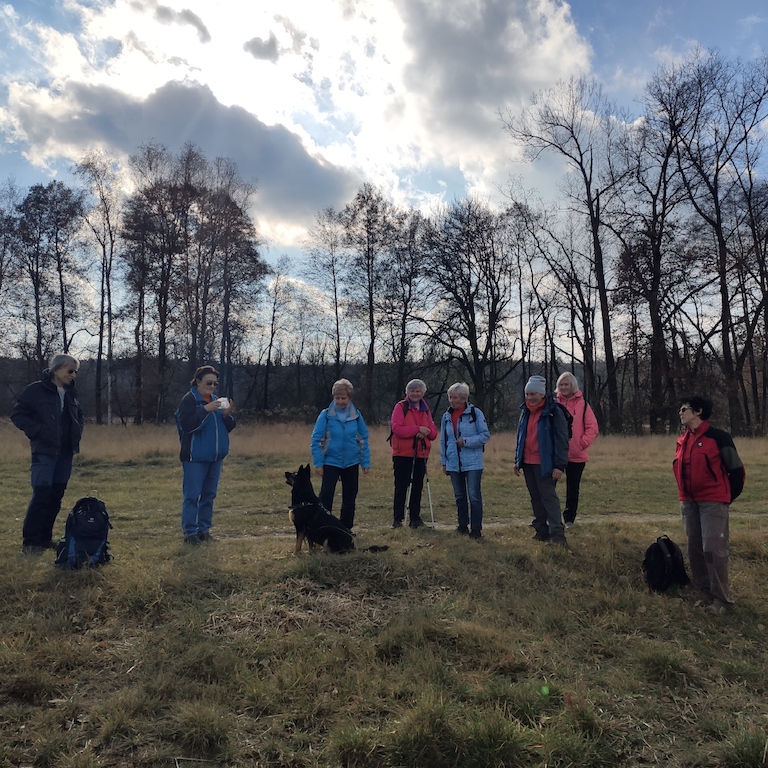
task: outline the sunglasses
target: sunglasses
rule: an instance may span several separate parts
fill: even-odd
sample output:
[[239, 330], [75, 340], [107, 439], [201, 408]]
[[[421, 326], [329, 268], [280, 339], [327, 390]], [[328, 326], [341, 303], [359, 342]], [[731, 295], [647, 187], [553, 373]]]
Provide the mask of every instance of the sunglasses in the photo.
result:
[[692, 410], [690, 407], [684, 406], [679, 409], [679, 413], [681, 414], [686, 412], [687, 411]]
[[219, 383], [218, 381], [202, 381], [203, 385], [209, 386], [218, 387]]
[[73, 374], [77, 374], [77, 370], [75, 369], [71, 369], [66, 372], [71, 375]]

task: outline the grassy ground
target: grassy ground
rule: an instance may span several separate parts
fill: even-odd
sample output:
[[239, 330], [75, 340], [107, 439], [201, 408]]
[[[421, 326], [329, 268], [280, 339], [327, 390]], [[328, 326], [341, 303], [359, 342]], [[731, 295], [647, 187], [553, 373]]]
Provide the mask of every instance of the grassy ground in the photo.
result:
[[457, 537], [449, 482], [434, 465], [430, 479], [436, 528], [391, 531], [391, 470], [384, 430], [373, 433], [374, 469], [360, 484], [357, 545], [389, 544], [385, 554], [291, 555], [294, 535], [286, 517], [289, 494], [282, 472], [308, 460], [308, 430], [296, 427], [236, 429], [217, 501], [214, 544], [184, 548], [179, 525], [180, 470], [174, 429], [89, 428], [64, 504], [92, 491], [106, 500], [113, 519], [113, 562], [97, 571], [59, 572], [48, 555], [35, 559], [19, 555], [21, 522], [29, 493], [27, 444], [14, 428], [0, 424], [0, 554], [0, 765], [75, 768], [102, 766], [356, 766], [369, 768], [679, 766], [768, 766], [767, 536], [763, 513], [768, 492], [766, 440], [740, 440], [737, 445], [747, 467], [747, 490], [732, 510], [732, 588], [738, 604], [733, 615], [712, 617], [685, 594], [650, 595], [642, 582], [640, 564], [645, 547], [662, 532], [683, 543], [671, 466], [673, 438], [598, 439], [583, 478], [582, 514], [565, 551], [534, 543], [524, 482], [512, 475], [512, 435], [494, 435], [485, 455], [486, 527], [480, 544]]

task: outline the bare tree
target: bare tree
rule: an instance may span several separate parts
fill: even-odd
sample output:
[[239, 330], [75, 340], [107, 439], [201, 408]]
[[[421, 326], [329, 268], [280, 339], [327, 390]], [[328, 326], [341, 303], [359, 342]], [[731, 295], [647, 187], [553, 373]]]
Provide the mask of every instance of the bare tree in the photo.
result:
[[515, 342], [512, 332], [512, 319], [509, 309], [514, 287], [521, 278], [516, 269], [515, 241], [521, 230], [516, 227], [513, 210], [495, 215], [486, 205], [472, 199], [455, 202], [444, 210], [431, 225], [426, 242], [426, 269], [434, 286], [430, 305], [421, 316], [431, 346], [444, 349], [449, 360], [455, 361], [473, 384], [475, 399], [492, 423], [496, 417], [498, 386], [520, 362], [514, 356]]
[[716, 255], [715, 267], [719, 288], [720, 359], [727, 392], [731, 429], [738, 434], [744, 432], [745, 418], [741, 402], [742, 369], [746, 356], [734, 347], [731, 276], [732, 261], [731, 244], [744, 214], [741, 206], [728, 204], [735, 198], [743, 199], [742, 176], [754, 173], [762, 123], [768, 118], [768, 58], [764, 57], [745, 63], [725, 60], [719, 54], [698, 49], [684, 63], [662, 67], [647, 86], [647, 99], [652, 109], [665, 119], [668, 132], [674, 137], [678, 165], [690, 204], [709, 229]]
[[367, 182], [360, 188], [353, 201], [346, 206], [342, 215], [345, 229], [344, 247], [348, 250], [348, 267], [351, 276], [345, 286], [345, 293], [350, 303], [350, 311], [364, 321], [367, 333], [365, 375], [363, 393], [368, 419], [373, 422], [378, 418], [374, 407], [375, 400], [373, 391], [377, 344], [380, 321], [377, 311], [378, 298], [383, 284], [383, 276], [386, 270], [385, 256], [389, 256], [394, 248], [396, 228], [396, 212], [393, 205], [384, 199], [382, 192]]
[[84, 213], [86, 227], [99, 253], [99, 291], [98, 340], [95, 379], [95, 399], [96, 421], [101, 425], [103, 412], [102, 393], [106, 387], [107, 424], [112, 424], [112, 375], [114, 327], [113, 275], [122, 215], [122, 201], [116, 160], [99, 150], [88, 151], [74, 169], [75, 174], [85, 182], [90, 198]]
[[343, 324], [346, 310], [343, 299], [344, 276], [351, 277], [345, 268], [344, 238], [345, 236], [343, 216], [330, 206], [320, 211], [316, 216], [315, 225], [310, 231], [305, 246], [306, 260], [301, 274], [314, 285], [328, 294], [333, 318], [331, 340], [333, 358], [334, 380], [341, 378], [346, 362], [348, 344]]
[[24, 200], [17, 206], [19, 243], [18, 255], [20, 271], [29, 285], [31, 296], [23, 292], [20, 298], [23, 307], [31, 306], [35, 331], [34, 357], [39, 366], [43, 365], [50, 348], [55, 342], [55, 336], [59, 336], [58, 347], [67, 353], [70, 343], [68, 324], [77, 307], [75, 282], [83, 273], [74, 256], [75, 236], [79, 226], [82, 207], [80, 196], [60, 181], [54, 181], [45, 186], [38, 184], [31, 187]]
[[554, 152], [564, 158], [574, 172], [568, 181], [566, 193], [575, 211], [585, 216], [591, 238], [592, 260], [600, 307], [603, 349], [605, 357], [610, 428], [616, 432], [622, 431], [616, 362], [613, 347], [609, 293], [609, 277], [605, 240], [609, 233], [604, 226], [604, 208], [620, 179], [618, 174], [612, 173], [614, 133], [622, 128], [615, 116], [616, 110], [604, 95], [601, 86], [593, 79], [580, 76], [532, 95], [531, 106], [520, 115], [508, 114], [502, 117], [506, 129], [512, 138], [525, 146], [533, 160], [544, 152]]

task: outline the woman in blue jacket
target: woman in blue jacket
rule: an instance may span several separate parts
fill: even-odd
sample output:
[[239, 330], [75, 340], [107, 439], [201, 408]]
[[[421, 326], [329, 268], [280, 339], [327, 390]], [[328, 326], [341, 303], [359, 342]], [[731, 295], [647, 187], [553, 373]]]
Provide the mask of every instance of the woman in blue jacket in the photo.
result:
[[525, 387], [525, 402], [520, 407], [520, 419], [517, 436], [514, 472], [518, 477], [522, 470], [530, 496], [533, 513], [534, 539], [561, 546], [567, 545], [559, 498], [556, 489], [556, 483], [563, 474], [568, 461], [569, 447], [569, 432], [565, 409], [547, 392], [546, 381], [543, 376], [531, 376]]
[[181, 444], [180, 457], [183, 469], [183, 499], [181, 521], [185, 543], [194, 545], [211, 540], [210, 529], [212, 525], [213, 503], [217, 493], [223, 461], [229, 450], [229, 434], [235, 427], [235, 419], [232, 413], [234, 403], [226, 398], [216, 398], [215, 393], [218, 386], [219, 372], [210, 365], [197, 368], [190, 391], [184, 395], [175, 415]]
[[360, 466], [364, 474], [368, 473], [370, 466], [369, 432], [362, 415], [351, 402], [355, 390], [348, 379], [339, 379], [332, 387], [333, 402], [319, 414], [311, 438], [311, 452], [316, 474], [322, 478], [319, 501], [330, 513], [337, 483], [341, 479], [342, 497], [340, 520], [349, 530], [353, 527]]
[[481, 539], [483, 508], [481, 489], [481, 479], [484, 466], [483, 457], [484, 444], [491, 438], [484, 415], [481, 410], [468, 403], [469, 386], [464, 382], [453, 384], [448, 390], [449, 408], [441, 419], [440, 436], [442, 471], [450, 477], [457, 506], [457, 533], [476, 539]]

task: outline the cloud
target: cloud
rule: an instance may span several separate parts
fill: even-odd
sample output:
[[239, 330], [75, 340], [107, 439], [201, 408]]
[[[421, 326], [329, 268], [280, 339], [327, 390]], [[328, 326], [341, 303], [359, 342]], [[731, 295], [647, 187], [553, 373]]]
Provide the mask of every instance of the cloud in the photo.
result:
[[157, 5], [155, 12], [155, 18], [160, 22], [164, 24], [170, 24], [189, 25], [193, 27], [197, 30], [199, 39], [201, 43], [208, 43], [212, 40], [211, 35], [206, 26], [197, 14], [188, 9], [183, 9], [178, 12], [167, 6], [161, 5]]
[[271, 33], [267, 42], [257, 36], [243, 44], [243, 49], [249, 53], [255, 58], [269, 61], [275, 63], [279, 59], [278, 42], [274, 33]]
[[135, 153], [141, 144], [152, 139], [176, 153], [188, 142], [194, 142], [210, 159], [219, 156], [233, 158], [244, 181], [256, 182], [258, 190], [255, 213], [260, 222], [269, 222], [267, 235], [274, 236], [311, 225], [315, 213], [326, 205], [343, 206], [353, 195], [361, 180], [357, 176], [309, 153], [298, 136], [280, 125], [267, 126], [241, 107], [221, 105], [206, 86], [170, 82], [144, 99], [130, 97], [110, 87], [70, 83], [56, 94], [30, 85], [11, 87], [10, 108], [16, 117], [16, 140], [28, 143], [27, 159], [39, 166], [63, 155], [75, 162], [89, 146], [109, 147], [125, 156]]

